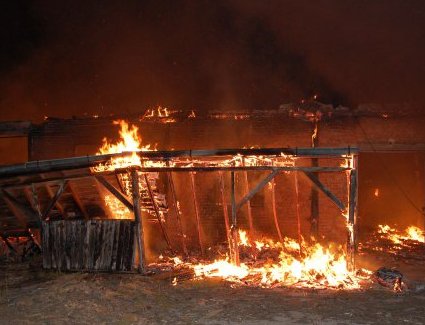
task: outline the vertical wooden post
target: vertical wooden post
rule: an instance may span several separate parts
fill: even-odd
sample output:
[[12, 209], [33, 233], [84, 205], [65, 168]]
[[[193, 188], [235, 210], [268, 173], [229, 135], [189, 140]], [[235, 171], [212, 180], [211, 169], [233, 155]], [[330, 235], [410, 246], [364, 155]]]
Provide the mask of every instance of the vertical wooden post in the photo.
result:
[[181, 242], [183, 251], [186, 256], [188, 256], [188, 252], [186, 242], [186, 235], [184, 231], [181, 219], [180, 211], [178, 203], [173, 179], [171, 171], [167, 173], [168, 177], [169, 183], [172, 200], [174, 207], [178, 226], [181, 237]]
[[278, 236], [279, 240], [282, 242], [283, 239], [282, 236], [278, 220], [276, 204], [275, 185], [275, 179], [274, 177], [271, 181], [271, 187], [272, 185], [271, 191], [272, 189], [272, 201], [273, 217], [275, 226]]
[[219, 171], [220, 181], [220, 185], [221, 199], [222, 203], [224, 220], [226, 233], [226, 237], [228, 241], [229, 247], [230, 252], [231, 250], [231, 246], [230, 231], [229, 218], [228, 214], [227, 203], [225, 193], [225, 188], [224, 181], [223, 172]]
[[349, 174], [348, 182], [349, 190], [348, 213], [347, 227], [348, 229], [347, 255], [347, 266], [350, 271], [355, 271], [355, 259], [356, 237], [356, 228], [357, 208], [358, 186], [357, 156], [352, 156], [351, 159], [353, 159], [353, 169], [348, 172]]
[[[253, 224], [252, 211], [250, 203], [250, 199], [247, 203], [248, 221], [249, 228], [251, 236], [255, 235], [254, 234], [254, 228]], [[249, 184], [248, 175], [247, 171], [244, 171], [245, 187], [246, 194], [250, 192], [249, 188]]]
[[[319, 212], [319, 194], [317, 188], [314, 186], [312, 186], [311, 191], [311, 209], [310, 224], [311, 222], [310, 234], [316, 239], [318, 234]], [[318, 121], [317, 118], [314, 123], [312, 136], [311, 140], [311, 144], [313, 148], [317, 147], [319, 144]], [[317, 158], [312, 158], [311, 161], [313, 167], [319, 167], [319, 162]], [[319, 173], [314, 173], [317, 178], [319, 177]]]
[[235, 184], [235, 175], [234, 171], [231, 171], [231, 197], [232, 213], [231, 236], [231, 248], [232, 246], [231, 253], [230, 251], [232, 261], [235, 265], [239, 265], [240, 261], [239, 260], [238, 238], [237, 217], [236, 203]]
[[205, 253], [202, 240], [202, 236], [200, 219], [198, 203], [196, 192], [195, 180], [194, 176], [194, 172], [190, 172], [191, 182], [191, 183], [193, 198], [195, 213], [197, 225], [198, 238], [200, 247], [201, 255], [205, 255]]
[[131, 170], [132, 193], [133, 205], [133, 209], [135, 220], [135, 243], [137, 246], [139, 257], [139, 263], [138, 272], [144, 272], [145, 257], [144, 244], [144, 238], [143, 223], [141, 217], [140, 197], [139, 178], [138, 172], [135, 168]]

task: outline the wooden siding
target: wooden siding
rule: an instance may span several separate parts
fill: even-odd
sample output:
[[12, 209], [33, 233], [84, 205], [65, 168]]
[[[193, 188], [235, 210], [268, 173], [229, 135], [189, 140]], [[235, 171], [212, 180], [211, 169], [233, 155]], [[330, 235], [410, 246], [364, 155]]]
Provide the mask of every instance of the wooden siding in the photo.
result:
[[134, 222], [129, 220], [91, 220], [87, 221], [79, 220], [62, 220], [58, 221], [43, 222], [42, 244], [43, 256], [43, 267], [46, 269], [55, 269], [65, 271], [129, 271], [132, 269], [134, 249]]

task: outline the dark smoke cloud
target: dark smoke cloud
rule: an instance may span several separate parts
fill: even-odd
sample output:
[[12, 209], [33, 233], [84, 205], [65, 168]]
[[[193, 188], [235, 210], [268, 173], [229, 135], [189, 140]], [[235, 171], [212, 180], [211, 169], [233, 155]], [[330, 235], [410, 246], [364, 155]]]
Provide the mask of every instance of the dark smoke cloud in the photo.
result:
[[425, 82], [425, 2], [412, 0], [357, 1], [237, 1], [89, 1], [77, 0], [65, 2], [46, 0], [41, 2], [21, 1], [4, 1], [2, 15], [0, 66], [0, 119], [40, 119], [45, 115], [67, 117], [75, 115], [137, 112], [158, 104], [172, 107], [205, 109], [270, 108], [319, 93], [324, 102], [354, 106], [361, 102], [425, 104], [421, 90]]

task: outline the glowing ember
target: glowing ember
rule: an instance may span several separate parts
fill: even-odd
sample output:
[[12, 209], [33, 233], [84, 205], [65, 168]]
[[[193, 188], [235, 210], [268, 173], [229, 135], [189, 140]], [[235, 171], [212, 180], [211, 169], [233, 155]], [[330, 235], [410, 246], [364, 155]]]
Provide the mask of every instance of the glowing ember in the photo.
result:
[[[345, 252], [341, 245], [332, 245], [324, 246], [318, 243], [308, 245], [303, 239], [301, 247], [294, 239], [286, 238], [281, 242], [275, 242], [270, 239], [264, 239], [257, 241], [251, 241], [247, 236], [245, 231], [239, 231], [239, 244], [241, 261], [240, 265], [234, 265], [226, 258], [205, 264], [201, 263], [197, 264], [185, 263], [184, 265], [193, 269], [195, 274], [196, 278], [221, 278], [230, 282], [263, 287], [290, 286], [302, 288], [356, 289], [360, 288], [361, 282], [366, 279], [347, 269], [347, 262]], [[302, 252], [300, 256], [300, 247]]]
[[388, 225], [379, 225], [378, 233], [379, 233], [381, 237], [387, 239], [391, 241], [395, 244], [405, 246], [403, 245], [407, 245], [406, 241], [413, 241], [423, 243], [425, 243], [425, 237], [424, 233], [420, 228], [413, 226], [409, 227], [403, 231], [397, 231], [396, 229], [392, 228]]

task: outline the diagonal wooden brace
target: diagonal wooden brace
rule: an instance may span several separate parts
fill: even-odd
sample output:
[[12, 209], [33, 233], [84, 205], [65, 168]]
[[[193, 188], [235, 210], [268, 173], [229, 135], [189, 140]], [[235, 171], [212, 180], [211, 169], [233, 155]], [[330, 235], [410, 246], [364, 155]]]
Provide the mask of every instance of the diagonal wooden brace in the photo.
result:
[[321, 182], [315, 175], [311, 172], [304, 171], [304, 173], [316, 187], [324, 193], [342, 212], [345, 212], [346, 208], [342, 202]]

